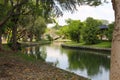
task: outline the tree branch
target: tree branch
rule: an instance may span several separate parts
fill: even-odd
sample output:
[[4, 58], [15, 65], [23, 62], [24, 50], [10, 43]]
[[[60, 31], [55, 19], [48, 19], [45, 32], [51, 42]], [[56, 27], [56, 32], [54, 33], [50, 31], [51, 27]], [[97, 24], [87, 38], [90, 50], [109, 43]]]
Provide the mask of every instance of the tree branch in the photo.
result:
[[14, 6], [10, 9], [12, 10], [9, 10], [5, 18], [1, 21], [0, 22], [0, 28], [3, 27], [3, 26], [9, 19], [13, 13], [16, 8], [21, 6], [29, 1], [30, 0], [22, 0], [19, 4], [13, 5], [13, 1], [11, 0], [10, 0], [11, 4], [12, 5]]

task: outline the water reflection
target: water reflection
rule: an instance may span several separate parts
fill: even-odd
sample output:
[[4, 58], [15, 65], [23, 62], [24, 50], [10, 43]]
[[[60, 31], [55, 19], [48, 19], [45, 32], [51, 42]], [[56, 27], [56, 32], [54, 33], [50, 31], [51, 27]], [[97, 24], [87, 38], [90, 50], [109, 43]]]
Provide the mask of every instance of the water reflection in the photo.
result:
[[31, 47], [26, 47], [23, 51], [25, 52], [23, 53], [29, 54], [27, 55], [37, 58], [35, 59], [40, 59], [45, 61], [47, 55], [46, 54], [46, 48], [45, 47], [35, 46], [29, 46]]
[[[107, 71], [109, 71], [110, 67], [110, 58], [106, 56], [96, 55], [97, 54], [92, 54], [88, 51], [78, 50], [72, 50], [68, 49], [70, 50], [64, 50], [65, 52], [63, 53], [66, 53], [68, 57], [69, 65], [69, 69], [72, 70], [78, 70], [78, 69], [82, 70], [86, 69], [87, 70], [87, 74], [90, 76], [93, 76], [99, 74], [100, 71], [102, 73], [101, 69], [103, 68]], [[101, 54], [103, 54], [102, 52]]]
[[41, 46], [37, 46], [29, 47], [25, 48], [26, 53], [31, 56], [33, 56], [37, 59], [43, 59], [44, 61], [52, 63], [53, 65], [62, 69], [76, 73], [76, 74], [91, 78], [93, 80], [109, 80], [109, 75], [110, 63], [110, 59], [109, 55], [105, 53], [89, 51], [81, 50], [76, 50], [66, 49], [60, 48], [58, 45], [54, 44], [50, 44], [52, 45]]

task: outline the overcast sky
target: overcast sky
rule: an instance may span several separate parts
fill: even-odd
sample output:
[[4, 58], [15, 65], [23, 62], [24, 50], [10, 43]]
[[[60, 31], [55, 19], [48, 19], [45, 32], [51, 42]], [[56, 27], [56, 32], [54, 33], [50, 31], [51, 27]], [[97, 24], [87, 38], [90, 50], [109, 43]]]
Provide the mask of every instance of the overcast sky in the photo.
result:
[[56, 18], [56, 20], [59, 24], [60, 25], [65, 25], [65, 20], [71, 18], [71, 19], [84, 21], [87, 17], [92, 17], [96, 19], [101, 19], [108, 20], [110, 23], [114, 21], [114, 12], [112, 6], [111, 0], [108, 0], [109, 3], [105, 3], [101, 5], [96, 7], [84, 6], [79, 6], [77, 7], [78, 11], [73, 12], [75, 13], [66, 12], [68, 11], [63, 12], [63, 16], [62, 16], [58, 18]]

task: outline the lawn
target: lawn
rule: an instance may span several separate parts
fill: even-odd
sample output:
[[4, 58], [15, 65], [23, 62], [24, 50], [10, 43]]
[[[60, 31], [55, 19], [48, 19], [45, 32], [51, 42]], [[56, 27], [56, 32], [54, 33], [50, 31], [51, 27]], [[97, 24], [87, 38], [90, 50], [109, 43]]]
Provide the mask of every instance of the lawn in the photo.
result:
[[84, 42], [82, 43], [71, 42], [67, 42], [66, 44], [72, 46], [88, 46], [101, 48], [111, 48], [111, 42], [107, 41], [100, 41], [99, 43], [95, 44], [85, 44]]

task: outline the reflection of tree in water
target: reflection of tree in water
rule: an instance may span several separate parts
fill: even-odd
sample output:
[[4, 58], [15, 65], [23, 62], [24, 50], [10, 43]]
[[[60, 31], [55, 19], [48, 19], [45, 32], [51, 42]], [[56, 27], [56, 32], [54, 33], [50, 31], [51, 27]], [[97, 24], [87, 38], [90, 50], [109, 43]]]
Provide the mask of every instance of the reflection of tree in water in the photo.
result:
[[[42, 59], [41, 54], [40, 48], [41, 47], [37, 46], [35, 48], [35, 53], [36, 59]], [[44, 60], [44, 59], [43, 58], [43, 60]]]
[[55, 63], [52, 63], [54, 64], [52, 65], [57, 67], [58, 64], [59, 66], [59, 61], [57, 59]]
[[26, 47], [23, 51], [23, 52], [29, 54], [27, 55], [35, 58], [34, 54], [36, 53], [34, 53], [35, 47]]
[[87, 72], [89, 76], [92, 76], [98, 74], [100, 71], [101, 73], [101, 67], [104, 67], [106, 69], [104, 70], [109, 70], [110, 68], [110, 60], [107, 56], [103, 56], [89, 53], [90, 52], [82, 51], [72, 50], [68, 50], [67, 53], [68, 53], [67, 56], [68, 54], [69, 68], [70, 70], [74, 70], [81, 69], [82, 70], [87, 69]]
[[42, 46], [43, 47], [39, 47], [39, 51], [41, 52], [40, 56], [45, 60], [47, 56], [46, 47]]
[[37, 59], [45, 60], [46, 58], [46, 48], [45, 47], [35, 46], [30, 46], [32, 47], [28, 47], [25, 49], [25, 53], [29, 54], [28, 55]]

